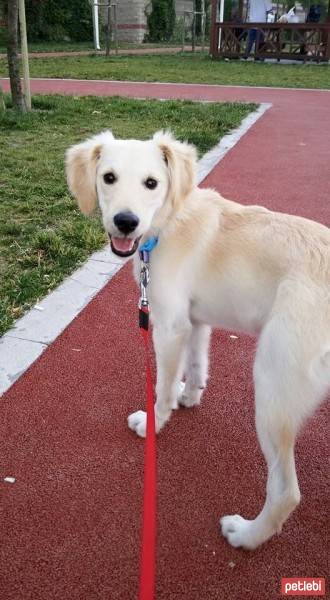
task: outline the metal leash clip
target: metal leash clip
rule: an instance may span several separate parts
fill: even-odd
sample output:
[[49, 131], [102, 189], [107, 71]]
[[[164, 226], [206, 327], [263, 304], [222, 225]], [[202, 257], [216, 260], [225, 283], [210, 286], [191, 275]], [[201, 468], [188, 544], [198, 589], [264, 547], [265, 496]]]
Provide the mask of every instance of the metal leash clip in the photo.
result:
[[140, 280], [140, 288], [139, 311], [139, 327], [148, 330], [149, 324], [149, 303], [147, 295], [147, 288], [149, 281], [149, 266], [147, 262], [141, 261]]
[[147, 287], [149, 283], [150, 276], [149, 275], [149, 270], [150, 254], [157, 244], [158, 242], [158, 237], [152, 236], [144, 242], [139, 251], [140, 258], [141, 262], [140, 279], [140, 289], [139, 312], [139, 327], [147, 331], [149, 326], [149, 303], [147, 295]]

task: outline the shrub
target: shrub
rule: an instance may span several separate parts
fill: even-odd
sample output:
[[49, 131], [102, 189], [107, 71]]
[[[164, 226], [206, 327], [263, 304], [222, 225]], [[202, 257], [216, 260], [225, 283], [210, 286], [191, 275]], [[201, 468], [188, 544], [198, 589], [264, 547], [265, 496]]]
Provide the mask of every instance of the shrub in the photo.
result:
[[147, 37], [149, 42], [156, 42], [169, 41], [172, 37], [175, 25], [175, 13], [174, 0], [152, 0], [152, 9], [150, 15], [148, 15], [148, 30], [149, 32]]
[[26, 13], [28, 36], [29, 41], [61, 41], [67, 38], [78, 41], [92, 39], [92, 13], [91, 6], [88, 0], [26, 0]]

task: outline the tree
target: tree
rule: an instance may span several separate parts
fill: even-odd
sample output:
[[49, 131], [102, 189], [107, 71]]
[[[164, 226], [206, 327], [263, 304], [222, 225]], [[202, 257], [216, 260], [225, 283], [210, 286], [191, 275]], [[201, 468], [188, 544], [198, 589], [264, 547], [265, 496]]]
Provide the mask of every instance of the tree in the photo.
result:
[[0, 83], [0, 116], [5, 110], [5, 104], [3, 95], [3, 91]]
[[26, 109], [25, 101], [22, 89], [20, 77], [18, 55], [17, 51], [18, 45], [18, 0], [8, 0], [7, 21], [8, 28], [7, 31], [7, 52], [9, 72], [10, 83], [13, 107], [21, 111], [25, 111]]
[[175, 13], [174, 0], [152, 0], [152, 9], [150, 14], [148, 17], [148, 28], [149, 32], [148, 39], [153, 42], [169, 41], [173, 34], [175, 23]]
[[91, 0], [25, 0], [26, 18], [30, 41], [61, 41], [68, 38], [79, 41], [86, 40], [91, 40], [93, 35], [92, 20]]

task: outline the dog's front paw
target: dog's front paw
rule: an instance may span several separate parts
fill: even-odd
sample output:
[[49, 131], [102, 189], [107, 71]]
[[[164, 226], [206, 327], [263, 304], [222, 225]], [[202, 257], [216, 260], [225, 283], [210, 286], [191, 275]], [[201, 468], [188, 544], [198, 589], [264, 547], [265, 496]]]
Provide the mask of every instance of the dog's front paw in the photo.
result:
[[139, 410], [129, 415], [128, 420], [128, 425], [130, 429], [136, 432], [139, 436], [143, 438], [146, 437], [146, 425], [147, 417], [146, 412]]
[[236, 548], [241, 547], [251, 550], [257, 547], [258, 543], [253, 534], [253, 521], [247, 520], [237, 514], [235, 515], [225, 516], [220, 519], [221, 530], [223, 535], [232, 546]]
[[177, 385], [177, 390], [171, 406], [172, 410], [176, 410], [179, 408], [180, 400], [184, 391], [185, 387], [185, 383], [184, 381], [180, 381]]
[[[137, 433], [141, 437], [146, 438], [147, 416], [145, 411], [140, 410], [128, 416], [128, 424], [129, 428]], [[163, 427], [170, 417], [171, 412], [170, 410], [159, 414], [155, 408], [155, 430], [157, 435], [162, 427]]]
[[183, 390], [181, 395], [178, 400], [179, 405], [188, 408], [199, 405], [201, 401], [202, 393], [203, 395], [204, 388], [197, 388], [189, 389], [186, 385]]

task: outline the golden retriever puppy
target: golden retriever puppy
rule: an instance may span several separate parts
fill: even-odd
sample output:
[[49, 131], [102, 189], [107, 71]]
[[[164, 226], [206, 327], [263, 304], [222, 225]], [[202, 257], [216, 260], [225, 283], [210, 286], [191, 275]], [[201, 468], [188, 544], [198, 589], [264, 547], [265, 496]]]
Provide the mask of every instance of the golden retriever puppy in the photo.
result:
[[[256, 430], [268, 467], [266, 501], [259, 515], [251, 521], [239, 515], [224, 516], [221, 520], [222, 533], [233, 546], [253, 549], [281, 530], [282, 525], [299, 502], [300, 496], [294, 461], [294, 443], [298, 429], [326, 395], [330, 387], [330, 231], [324, 226], [306, 219], [273, 212], [259, 206], [245, 206], [226, 200], [212, 189], [200, 189], [195, 185], [196, 152], [193, 146], [175, 140], [169, 133], [158, 132], [148, 141], [116, 140], [110, 132], [105, 132], [67, 150], [67, 175], [69, 187], [84, 214], [90, 213], [98, 201], [113, 252], [121, 256], [135, 255], [135, 275], [139, 275], [138, 246], [151, 236], [158, 236], [158, 244], [151, 254], [149, 294], [157, 368], [156, 430], [160, 430], [170, 418], [172, 409], [178, 404], [190, 407], [199, 404], [207, 382], [208, 368], [208, 347], [211, 328], [218, 327], [258, 335], [259, 339], [254, 366]], [[146, 415], [142, 410], [128, 417], [128, 425], [140, 436], [146, 436]], [[184, 389], [180, 392], [180, 380], [185, 377]]]

